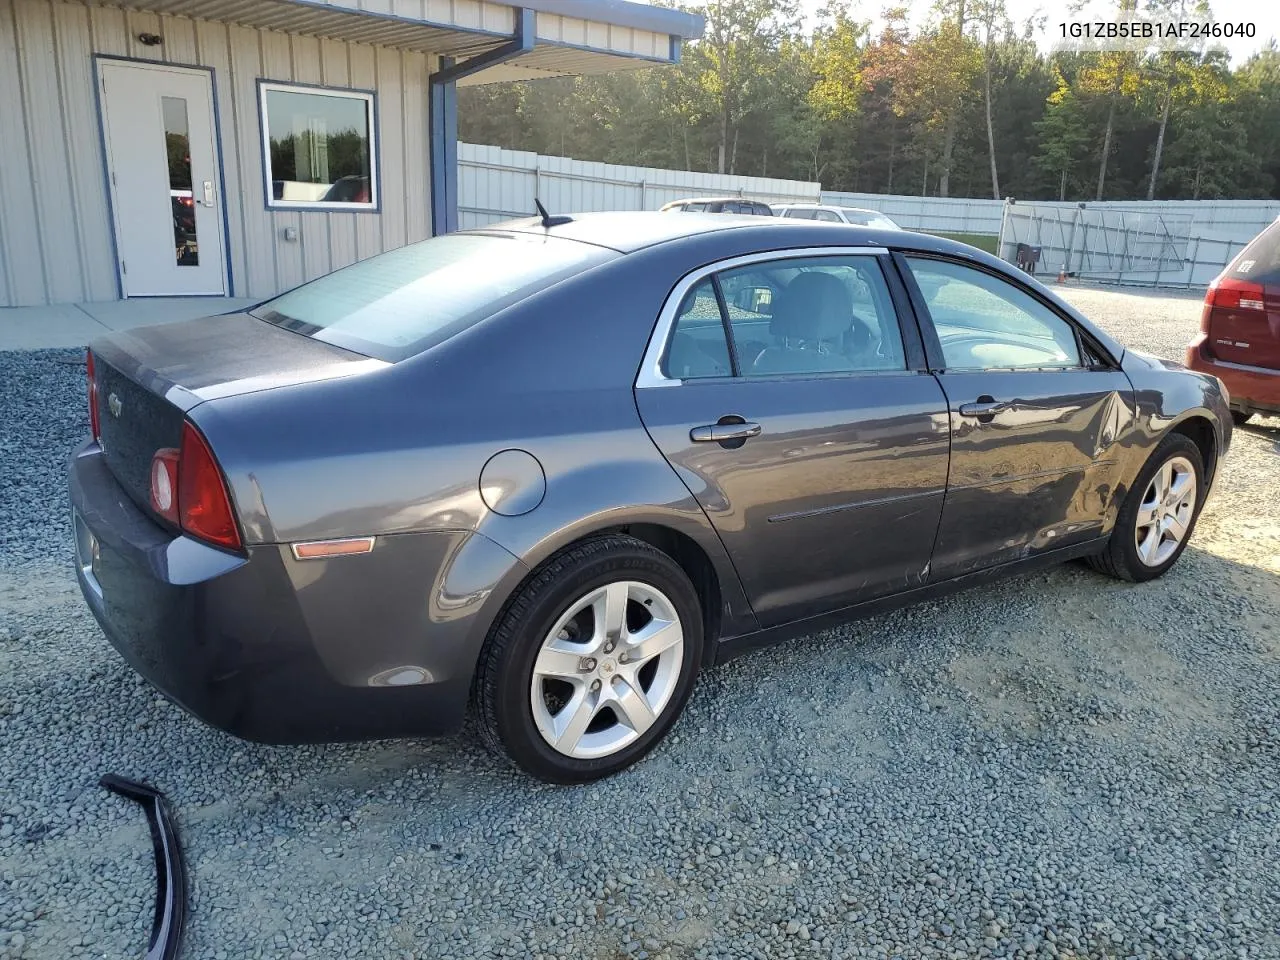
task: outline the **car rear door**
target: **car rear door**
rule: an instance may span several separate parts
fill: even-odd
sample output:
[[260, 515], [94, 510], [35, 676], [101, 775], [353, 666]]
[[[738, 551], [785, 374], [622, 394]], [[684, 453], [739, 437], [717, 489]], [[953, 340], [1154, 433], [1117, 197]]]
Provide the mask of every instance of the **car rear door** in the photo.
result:
[[664, 307], [635, 389], [637, 405], [650, 436], [705, 510], [732, 558], [757, 617], [766, 626], [819, 613], [919, 585], [924, 579], [942, 508], [948, 461], [948, 414], [943, 390], [927, 370], [916, 324], [899, 325], [898, 309], [907, 310], [904, 290], [883, 250], [823, 248], [739, 258], [695, 271], [678, 284]]
[[1226, 362], [1280, 371], [1280, 219], [1250, 243], [1214, 283], [1206, 298], [1207, 321], [1205, 325], [1210, 349], [1215, 357]]
[[910, 254], [897, 259], [923, 320], [922, 329], [933, 367], [947, 397], [951, 421], [950, 477], [932, 563], [932, 579], [945, 579], [1096, 538], [1101, 534], [1121, 492], [1119, 445], [1133, 416], [1134, 400], [1131, 384], [1115, 362], [1066, 316], [1029, 289], [975, 263]]

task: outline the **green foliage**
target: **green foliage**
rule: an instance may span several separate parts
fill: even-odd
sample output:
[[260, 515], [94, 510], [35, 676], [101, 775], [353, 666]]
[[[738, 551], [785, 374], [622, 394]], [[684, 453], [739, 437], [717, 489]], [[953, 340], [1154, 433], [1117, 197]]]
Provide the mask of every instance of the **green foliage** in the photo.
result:
[[[1280, 197], [1280, 52], [1272, 45], [1232, 71], [1219, 53], [1039, 53], [1024, 26], [1011, 23], [1002, 0], [941, 0], [929, 21], [914, 26], [906, 8], [885, 10], [875, 35], [856, 0], [831, 0], [810, 33], [802, 29], [795, 0], [709, 0], [696, 10], [709, 18], [705, 38], [685, 46], [682, 64], [596, 76], [468, 87], [460, 91], [459, 127], [463, 140], [604, 162], [821, 181], [825, 189], [936, 195], [949, 157], [949, 194], [991, 197], [991, 143], [1002, 193], [1024, 199], [1092, 200], [1102, 178], [1107, 199], [1146, 197], [1162, 123], [1164, 136], [1155, 192], [1158, 197]], [[991, 139], [986, 127], [986, 84], [990, 76]], [[1100, 178], [1105, 143], [1107, 168]]]

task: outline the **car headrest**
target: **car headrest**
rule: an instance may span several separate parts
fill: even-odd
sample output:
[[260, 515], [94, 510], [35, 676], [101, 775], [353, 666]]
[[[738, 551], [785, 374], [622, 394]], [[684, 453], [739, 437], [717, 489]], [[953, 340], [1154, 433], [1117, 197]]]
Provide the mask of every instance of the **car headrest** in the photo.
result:
[[852, 326], [852, 298], [847, 288], [837, 277], [825, 272], [804, 272], [797, 275], [777, 297], [773, 309], [769, 332], [775, 336], [806, 341], [826, 341], [838, 339]]

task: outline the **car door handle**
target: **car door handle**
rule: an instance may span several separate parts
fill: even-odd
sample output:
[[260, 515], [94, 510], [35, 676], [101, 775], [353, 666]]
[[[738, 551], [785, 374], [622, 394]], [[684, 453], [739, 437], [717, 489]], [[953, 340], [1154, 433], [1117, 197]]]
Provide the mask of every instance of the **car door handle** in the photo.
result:
[[720, 442], [736, 440], [744, 440], [759, 435], [762, 430], [760, 423], [750, 422], [739, 422], [737, 423], [720, 423], [695, 427], [690, 430], [690, 439], [694, 442]]
[[977, 417], [986, 417], [994, 415], [1009, 408], [1011, 404], [1007, 402], [999, 402], [989, 398], [980, 398], [978, 402], [962, 404], [958, 411], [962, 416]]

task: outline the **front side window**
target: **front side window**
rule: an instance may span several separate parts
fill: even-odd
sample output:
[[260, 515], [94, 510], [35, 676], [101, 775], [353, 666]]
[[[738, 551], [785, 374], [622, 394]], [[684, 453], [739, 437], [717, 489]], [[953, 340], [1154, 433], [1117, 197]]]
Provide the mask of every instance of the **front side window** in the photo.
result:
[[814, 219], [814, 211], [810, 208], [791, 208], [785, 211], [784, 216], [792, 218], [809, 219]]
[[310, 337], [377, 358], [394, 362], [422, 351], [546, 287], [618, 256], [614, 251], [561, 238], [519, 234], [454, 234], [443, 235], [366, 259], [302, 285], [253, 309], [252, 316]]
[[831, 211], [823, 210], [815, 210], [815, 219], [826, 222], [842, 222], [840, 216]]
[[941, 344], [945, 364], [948, 370], [1007, 370], [1072, 368], [1081, 366], [1079, 347], [1071, 324], [1021, 289], [995, 275], [954, 262], [915, 257], [906, 258], [923, 295]]
[[378, 192], [373, 94], [352, 91], [289, 86], [260, 82], [260, 102], [269, 208], [308, 206], [345, 210], [377, 209]]
[[720, 304], [711, 277], [701, 281], [686, 294], [678, 310], [664, 368], [666, 375], [679, 380], [736, 375], [750, 377], [906, 370], [903, 341], [891, 298], [879, 262], [871, 256], [831, 256], [783, 259], [757, 263], [716, 273], [732, 337], [733, 361]]

